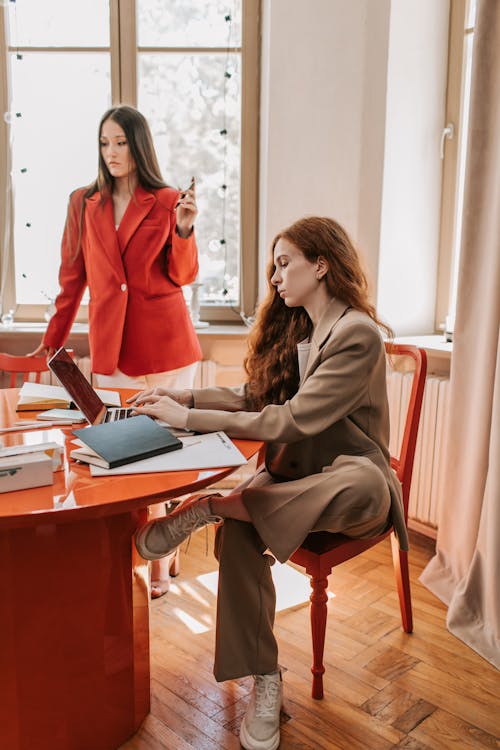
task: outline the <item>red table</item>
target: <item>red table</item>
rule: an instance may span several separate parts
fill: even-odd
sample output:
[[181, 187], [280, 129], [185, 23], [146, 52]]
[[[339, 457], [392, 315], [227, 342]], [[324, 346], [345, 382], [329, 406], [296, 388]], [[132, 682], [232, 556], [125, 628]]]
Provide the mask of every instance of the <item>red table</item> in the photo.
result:
[[[3, 434], [3, 446], [56, 440], [67, 445], [65, 470], [55, 474], [55, 485], [0, 494], [0, 747], [10, 750], [114, 750], [136, 732], [150, 707], [149, 640], [149, 591], [147, 563], [139, 556], [132, 542], [134, 530], [147, 519], [147, 505], [206, 487], [231, 473], [235, 467], [207, 472], [190, 471], [92, 478], [88, 468], [67, 459], [71, 427]], [[0, 425], [7, 426], [20, 419], [34, 419], [35, 413], [16, 413], [17, 390], [0, 390]], [[248, 459], [260, 449], [260, 442], [237, 440], [236, 445]]]

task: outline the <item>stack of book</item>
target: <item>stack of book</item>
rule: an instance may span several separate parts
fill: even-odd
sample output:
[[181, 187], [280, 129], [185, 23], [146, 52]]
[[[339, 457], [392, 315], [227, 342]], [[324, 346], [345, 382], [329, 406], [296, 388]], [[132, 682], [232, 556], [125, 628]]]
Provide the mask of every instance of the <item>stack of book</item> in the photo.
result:
[[139, 415], [128, 419], [91, 426], [73, 431], [74, 435], [78, 438], [80, 447], [71, 451], [70, 457], [76, 460], [108, 469], [183, 448], [182, 441], [172, 434], [168, 428], [160, 426], [152, 419], [144, 415]]

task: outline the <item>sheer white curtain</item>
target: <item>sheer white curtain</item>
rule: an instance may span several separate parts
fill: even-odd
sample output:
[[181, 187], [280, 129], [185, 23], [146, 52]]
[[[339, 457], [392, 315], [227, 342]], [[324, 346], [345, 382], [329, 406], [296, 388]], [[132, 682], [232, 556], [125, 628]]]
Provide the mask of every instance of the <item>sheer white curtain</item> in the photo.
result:
[[[12, 216], [12, 191], [10, 149], [9, 145], [10, 137], [10, 113], [0, 113], [0, 315], [5, 311], [5, 291], [8, 280], [9, 251], [11, 240]], [[10, 100], [7, 94], [8, 90], [7, 59], [5, 47], [2, 43], [0, 47], [0, 94], [5, 102]], [[0, 6], [0, 40], [5, 39], [4, 15], [3, 10]]]
[[464, 206], [464, 218], [451, 375], [451, 396], [452, 410], [449, 415], [445, 464], [447, 478], [437, 541], [437, 552], [421, 576], [422, 582], [448, 605], [447, 625], [450, 631], [500, 669], [500, 295], [500, 2], [496, 0], [479, 0], [474, 46], [469, 137]]

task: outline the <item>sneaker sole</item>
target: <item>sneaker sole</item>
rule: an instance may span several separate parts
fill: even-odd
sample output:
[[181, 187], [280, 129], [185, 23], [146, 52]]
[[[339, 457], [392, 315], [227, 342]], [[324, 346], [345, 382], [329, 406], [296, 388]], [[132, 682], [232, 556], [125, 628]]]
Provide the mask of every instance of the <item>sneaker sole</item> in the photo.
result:
[[162, 553], [155, 553], [150, 551], [147, 547], [145, 543], [146, 538], [154, 521], [150, 521], [140, 529], [136, 533], [134, 537], [136, 547], [141, 557], [147, 560], [158, 560], [172, 553], [172, 550]]
[[266, 740], [258, 740], [252, 737], [247, 732], [245, 724], [243, 719], [240, 729], [240, 742], [245, 750], [277, 750], [280, 743], [280, 732], [279, 728], [274, 735]]

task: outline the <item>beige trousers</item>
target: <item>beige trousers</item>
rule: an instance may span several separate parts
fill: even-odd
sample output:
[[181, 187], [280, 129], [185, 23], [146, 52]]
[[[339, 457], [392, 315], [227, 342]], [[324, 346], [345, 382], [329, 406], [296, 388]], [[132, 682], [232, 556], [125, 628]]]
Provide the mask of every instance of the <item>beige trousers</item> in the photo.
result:
[[[214, 674], [217, 681], [240, 678], [251, 674], [266, 674], [278, 668], [278, 649], [273, 631], [276, 596], [270, 568], [275, 559], [265, 551], [272, 546], [264, 543], [261, 536], [268, 537], [265, 521], [252, 515], [252, 504], [248, 500], [245, 504], [252, 519], [252, 523], [226, 519], [217, 530], [215, 544], [215, 555], [219, 562], [219, 573]], [[320, 512], [309, 531], [328, 531], [345, 533], [354, 538], [376, 536], [386, 528], [389, 520], [390, 502], [389, 490], [381, 472], [372, 462], [356, 457], [349, 457], [344, 461], [339, 461], [337, 468], [310, 478], [313, 485], [316, 477], [326, 484], [330, 501]], [[293, 500], [295, 482], [291, 481], [271, 486], [280, 490], [279, 502], [282, 508], [285, 487]], [[270, 480], [268, 474], [255, 476], [256, 485]], [[287, 530], [285, 525], [280, 532], [286, 536]], [[297, 502], [290, 503], [296, 513]], [[299, 480], [302, 489], [304, 480]]]

